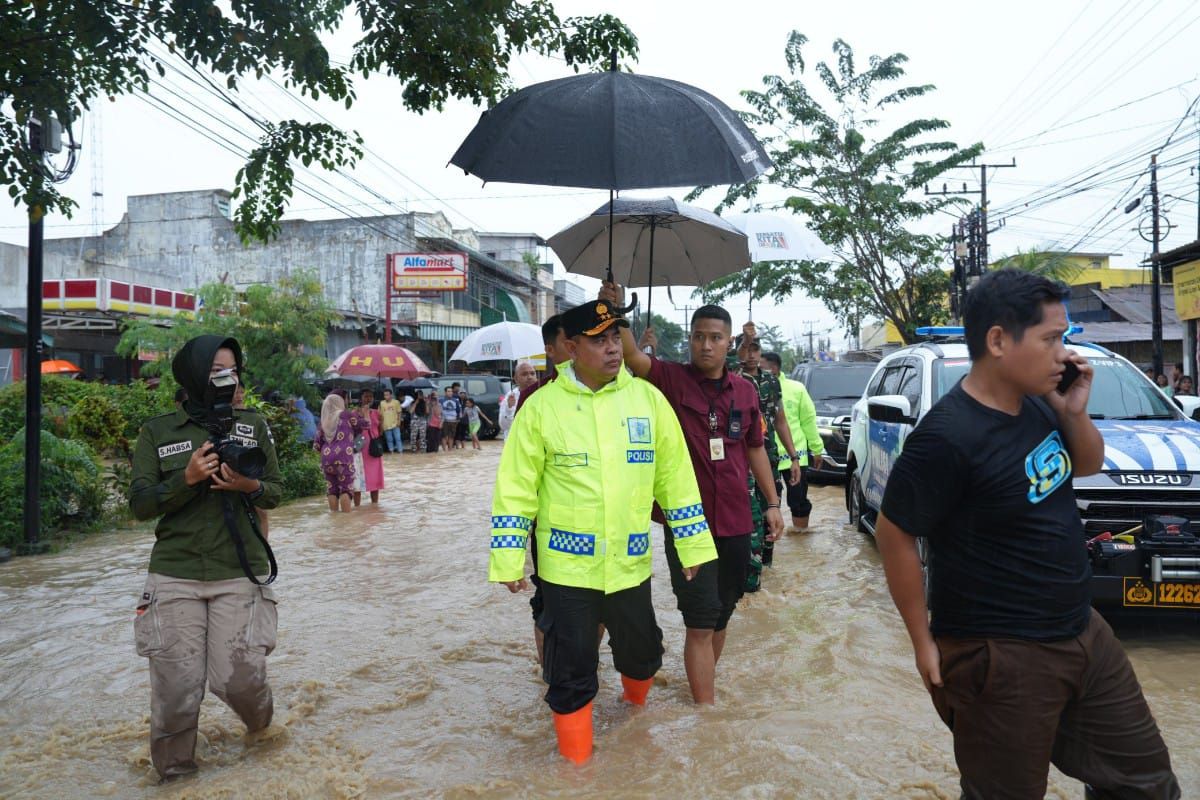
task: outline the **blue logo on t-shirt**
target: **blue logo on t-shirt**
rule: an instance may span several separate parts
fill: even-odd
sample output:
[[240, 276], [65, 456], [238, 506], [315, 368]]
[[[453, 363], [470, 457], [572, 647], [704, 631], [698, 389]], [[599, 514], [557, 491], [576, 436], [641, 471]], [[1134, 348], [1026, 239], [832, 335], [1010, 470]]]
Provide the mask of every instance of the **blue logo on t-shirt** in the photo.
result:
[[1070, 477], [1072, 468], [1070, 458], [1058, 431], [1054, 431], [1025, 458], [1025, 469], [1031, 485], [1027, 495], [1030, 502], [1036, 504], [1047, 498]]

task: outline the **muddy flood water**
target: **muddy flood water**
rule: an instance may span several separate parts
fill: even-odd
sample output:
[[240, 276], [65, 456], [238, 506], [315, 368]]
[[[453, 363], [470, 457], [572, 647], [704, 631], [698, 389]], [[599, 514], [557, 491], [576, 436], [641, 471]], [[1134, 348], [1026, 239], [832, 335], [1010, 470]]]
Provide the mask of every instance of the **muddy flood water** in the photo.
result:
[[[279, 647], [268, 663], [284, 737], [250, 749], [243, 744], [241, 722], [210, 694], [203, 703], [198, 777], [159, 789], [148, 761], [149, 690], [146, 663], [134, 653], [132, 622], [153, 538], [145, 526], [91, 539], [57, 555], [0, 564], [0, 798], [309, 798], [473, 797], [958, 798], [951, 740], [916, 676], [906, 635], [887, 594], [874, 542], [846, 526], [840, 486], [814, 487], [814, 533], [782, 540], [760, 594], [746, 597], [734, 618], [718, 674], [718, 705], [700, 710], [691, 703], [682, 662], [682, 624], [668, 582], [659, 533], [655, 532], [655, 603], [668, 651], [647, 708], [632, 709], [619, 702], [620, 683], [604, 645], [596, 710], [596, 754], [589, 764], [577, 769], [558, 759], [533, 645], [528, 599], [486, 583], [489, 506], [500, 444], [486, 442], [484, 451], [389, 458], [382, 503], [333, 516], [319, 496], [271, 513], [271, 539], [279, 559]], [[1178, 620], [1164, 625], [1116, 624], [1169, 745], [1185, 797], [1200, 797], [1200, 624]], [[1053, 771], [1049, 797], [1083, 798], [1081, 785]]]

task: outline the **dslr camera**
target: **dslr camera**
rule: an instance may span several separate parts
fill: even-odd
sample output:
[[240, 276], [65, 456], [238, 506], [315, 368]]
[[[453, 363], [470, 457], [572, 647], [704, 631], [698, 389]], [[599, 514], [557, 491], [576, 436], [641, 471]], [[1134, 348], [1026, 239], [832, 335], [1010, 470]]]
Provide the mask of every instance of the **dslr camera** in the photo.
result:
[[264, 475], [267, 461], [265, 452], [259, 446], [246, 446], [231, 438], [234, 422], [233, 403], [238, 381], [232, 370], [223, 370], [211, 376], [204, 400], [205, 427], [221, 464], [227, 464], [235, 471], [249, 478], [260, 479]]

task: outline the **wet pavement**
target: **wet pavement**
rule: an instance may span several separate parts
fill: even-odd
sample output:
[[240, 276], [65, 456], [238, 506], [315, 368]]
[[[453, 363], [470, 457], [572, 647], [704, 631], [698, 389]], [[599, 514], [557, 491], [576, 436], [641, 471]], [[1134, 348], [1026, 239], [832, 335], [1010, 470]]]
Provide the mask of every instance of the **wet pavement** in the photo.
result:
[[[333, 516], [319, 496], [272, 512], [271, 537], [280, 565], [279, 647], [268, 663], [284, 737], [248, 749], [238, 719], [211, 695], [203, 703], [198, 777], [158, 789], [148, 762], [149, 689], [146, 663], [133, 653], [132, 621], [153, 537], [145, 526], [94, 538], [58, 554], [0, 566], [0, 798], [485, 797], [955, 798], [959, 795], [950, 739], [915, 674], [907, 638], [888, 597], [874, 543], [846, 526], [840, 486], [815, 486], [814, 532], [781, 540], [761, 593], [746, 598], [735, 616], [718, 673], [718, 704], [705, 710], [692, 706], [682, 664], [682, 625], [674, 604], [656, 530], [654, 594], [667, 652], [647, 708], [635, 710], [619, 702], [620, 684], [604, 646], [596, 711], [596, 757], [578, 769], [559, 760], [536, 661], [527, 599], [486, 583], [489, 505], [500, 444], [486, 442], [484, 451], [387, 458], [387, 485], [380, 504]], [[1177, 620], [1172, 624], [1116, 623], [1163, 731], [1186, 797], [1200, 796], [1200, 751], [1195, 742], [1200, 716], [1200, 624]], [[1082, 798], [1080, 784], [1052, 771], [1050, 798]]]

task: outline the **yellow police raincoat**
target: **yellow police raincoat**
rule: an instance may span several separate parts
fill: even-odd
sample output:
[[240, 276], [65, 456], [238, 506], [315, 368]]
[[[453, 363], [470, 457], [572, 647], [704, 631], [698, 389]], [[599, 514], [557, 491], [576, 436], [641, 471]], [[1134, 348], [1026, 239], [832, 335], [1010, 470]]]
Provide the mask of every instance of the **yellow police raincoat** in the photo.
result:
[[654, 500], [663, 508], [683, 567], [692, 567], [717, 558], [681, 427], [665, 397], [654, 386], [621, 370], [615, 380], [595, 392], [578, 383], [570, 363], [560, 367], [558, 378], [532, 395], [515, 418], [503, 452], [494, 490], [489, 581], [508, 582], [523, 578], [526, 544], [533, 521], [537, 521], [538, 575], [551, 583], [613, 593], [639, 585], [651, 576], [650, 517]]

